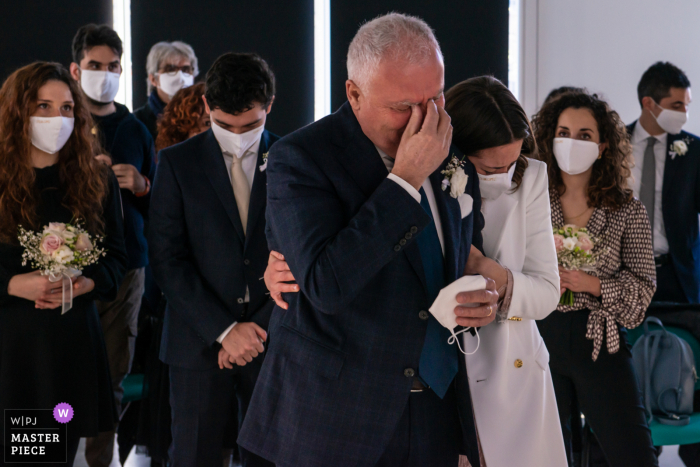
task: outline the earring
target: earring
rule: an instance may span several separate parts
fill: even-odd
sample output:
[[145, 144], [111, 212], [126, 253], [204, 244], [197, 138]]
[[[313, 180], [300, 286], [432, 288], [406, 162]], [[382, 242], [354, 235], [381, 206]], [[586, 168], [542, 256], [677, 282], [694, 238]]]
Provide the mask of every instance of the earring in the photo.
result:
[[599, 154], [598, 159], [597, 157], [598, 160], [602, 159], [602, 154]]

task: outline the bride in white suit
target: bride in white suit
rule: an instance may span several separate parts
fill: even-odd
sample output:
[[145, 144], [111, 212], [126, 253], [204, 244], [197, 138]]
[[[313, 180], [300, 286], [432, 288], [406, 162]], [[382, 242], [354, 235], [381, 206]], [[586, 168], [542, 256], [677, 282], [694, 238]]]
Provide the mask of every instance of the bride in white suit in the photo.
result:
[[[470, 388], [481, 447], [482, 463], [490, 467], [567, 467], [567, 462], [549, 365], [549, 355], [534, 320], [544, 318], [556, 309], [560, 296], [557, 260], [552, 232], [547, 171], [546, 164], [526, 157], [533, 154], [535, 145], [530, 124], [524, 111], [510, 91], [499, 81], [491, 77], [476, 77], [455, 85], [446, 94], [446, 110], [453, 120], [453, 142], [475, 165], [479, 178], [485, 224], [483, 231], [485, 257], [473, 247], [467, 266], [466, 274], [480, 274], [495, 279], [501, 297], [495, 321], [479, 330], [480, 346], [477, 352], [466, 357]], [[476, 339], [464, 338], [465, 352], [473, 352]]]

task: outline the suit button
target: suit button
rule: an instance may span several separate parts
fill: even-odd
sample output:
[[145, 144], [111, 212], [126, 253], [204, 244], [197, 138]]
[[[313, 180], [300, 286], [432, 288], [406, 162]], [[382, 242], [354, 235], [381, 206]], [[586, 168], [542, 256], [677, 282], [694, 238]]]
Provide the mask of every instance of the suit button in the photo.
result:
[[407, 241], [408, 240], [402, 239], [399, 241], [400, 246], [401, 245], [402, 246], [406, 245]]
[[250, 260], [246, 259], [244, 261], [244, 265], [250, 265]]
[[419, 318], [422, 320], [426, 320], [429, 318], [429, 314], [427, 311], [423, 310], [422, 309], [419, 313]]
[[417, 233], [418, 229], [416, 226], [412, 226], [410, 229], [410, 233], [414, 234]]
[[413, 234], [409, 232], [405, 234], [405, 239], [407, 239], [407, 240], [412, 238]]
[[408, 368], [404, 370], [404, 376], [409, 377], [413, 377], [415, 376], [415, 372], [412, 368]]
[[396, 246], [395, 244], [394, 251], [396, 252], [400, 251], [401, 247], [401, 246], [397, 244]]
[[237, 301], [239, 304], [243, 304], [244, 303], [244, 299], [242, 298], [238, 298]]
[[514, 366], [517, 368], [521, 368], [523, 365], [523, 361], [520, 359], [516, 359], [514, 363]]

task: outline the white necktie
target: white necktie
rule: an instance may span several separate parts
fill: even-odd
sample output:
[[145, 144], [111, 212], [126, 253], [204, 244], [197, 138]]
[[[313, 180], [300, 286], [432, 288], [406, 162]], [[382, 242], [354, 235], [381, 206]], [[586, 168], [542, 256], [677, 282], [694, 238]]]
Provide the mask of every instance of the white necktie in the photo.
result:
[[232, 155], [233, 160], [231, 168], [231, 172], [234, 195], [236, 200], [237, 205], [240, 218], [242, 223], [244, 234], [245, 236], [248, 217], [248, 213], [250, 198], [250, 190], [249, 183], [242, 167], [242, 157], [237, 157], [236, 155]]

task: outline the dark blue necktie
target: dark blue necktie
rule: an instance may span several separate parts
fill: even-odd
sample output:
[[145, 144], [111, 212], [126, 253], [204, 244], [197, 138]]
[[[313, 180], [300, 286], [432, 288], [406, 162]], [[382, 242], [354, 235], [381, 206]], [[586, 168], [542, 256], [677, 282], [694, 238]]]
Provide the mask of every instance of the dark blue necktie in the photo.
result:
[[[458, 356], [456, 352], [456, 348], [448, 343], [451, 333], [436, 320], [434, 316], [430, 314], [423, 348], [420, 359], [418, 372], [421, 379], [442, 399], [458, 371]], [[426, 280], [428, 300], [430, 304], [436, 299], [441, 289], [445, 287], [444, 261], [437, 231], [430, 206], [424, 189], [421, 187], [419, 191], [421, 195], [421, 205], [433, 221], [423, 229], [416, 239], [420, 253]]]

